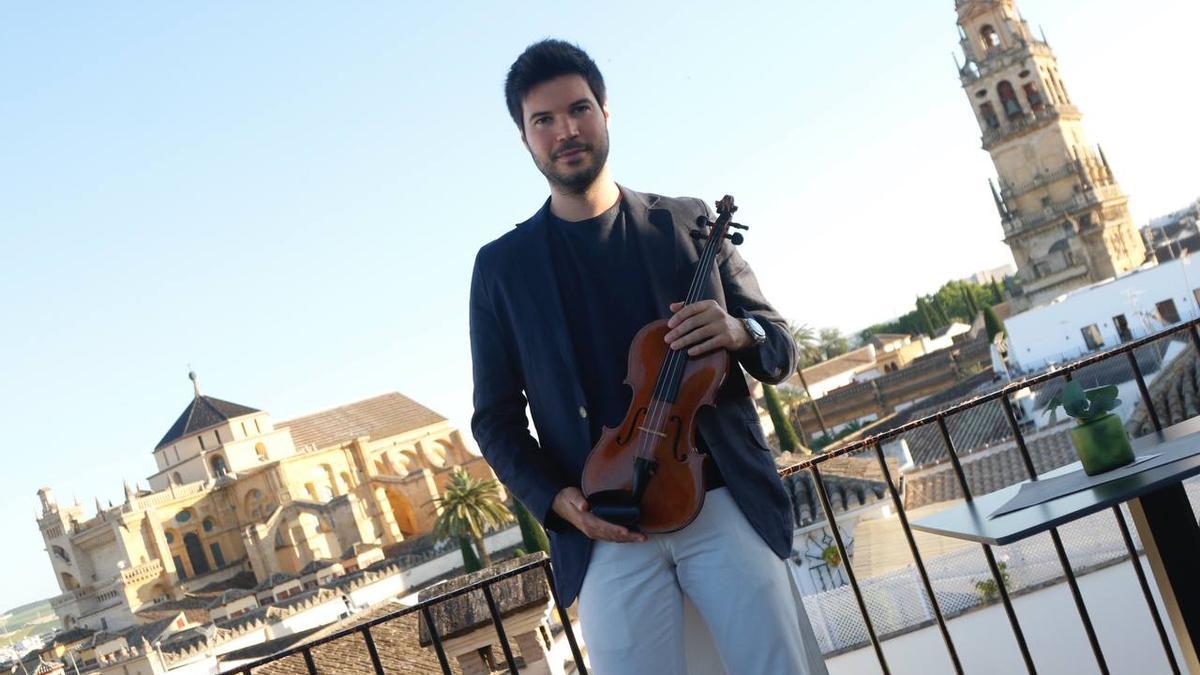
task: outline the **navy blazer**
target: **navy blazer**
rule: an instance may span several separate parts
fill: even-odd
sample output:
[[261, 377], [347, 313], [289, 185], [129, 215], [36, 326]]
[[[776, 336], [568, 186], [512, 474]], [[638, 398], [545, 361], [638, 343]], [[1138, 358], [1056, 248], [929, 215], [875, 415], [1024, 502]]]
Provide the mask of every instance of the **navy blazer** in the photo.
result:
[[[502, 482], [547, 527], [560, 602], [569, 607], [579, 592], [591, 553], [591, 540], [552, 511], [553, 498], [565, 487], [578, 485], [591, 444], [586, 397], [581, 389], [547, 241], [549, 200], [534, 216], [478, 251], [470, 289], [470, 332], [474, 382], [472, 432], [484, 456]], [[781, 559], [790, 554], [793, 525], [788, 497], [780, 481], [742, 371], [761, 381], [776, 384], [794, 372], [797, 348], [784, 320], [764, 299], [752, 271], [733, 246], [725, 240], [702, 297], [714, 299], [733, 316], [753, 316], [767, 331], [767, 343], [732, 353], [731, 366], [712, 407], [701, 409], [696, 422], [731, 494], [752, 526]], [[664, 319], [670, 315], [668, 304], [683, 299], [705, 243], [689, 236], [698, 216], [716, 217], [702, 200], [640, 193], [621, 187], [627, 221], [639, 231], [653, 298]], [[527, 405], [538, 436], [530, 433]]]

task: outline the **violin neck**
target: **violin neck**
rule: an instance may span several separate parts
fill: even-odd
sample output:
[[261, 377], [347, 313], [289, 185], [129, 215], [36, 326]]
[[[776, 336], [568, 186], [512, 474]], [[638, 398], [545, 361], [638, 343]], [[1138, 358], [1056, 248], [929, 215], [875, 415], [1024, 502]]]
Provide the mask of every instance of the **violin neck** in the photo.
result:
[[[724, 223], [728, 218], [722, 218], [712, 228], [700, 257], [687, 294], [684, 301], [685, 305], [695, 303], [702, 299], [706, 280], [710, 277], [725, 230]], [[682, 382], [688, 357], [686, 349], [678, 351], [669, 349], [663, 366], [659, 372], [654, 393], [655, 400], [667, 403], [674, 403]]]

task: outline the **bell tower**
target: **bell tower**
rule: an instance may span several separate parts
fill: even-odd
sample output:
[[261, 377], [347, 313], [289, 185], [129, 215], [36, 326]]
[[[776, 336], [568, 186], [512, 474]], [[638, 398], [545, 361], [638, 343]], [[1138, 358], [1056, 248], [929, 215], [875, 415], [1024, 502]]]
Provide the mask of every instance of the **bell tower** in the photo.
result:
[[1146, 260], [1146, 248], [1128, 210], [1127, 201], [1100, 147], [1090, 148], [1081, 125], [1082, 116], [1071, 100], [1060, 75], [1056, 58], [1044, 36], [1035, 37], [1012, 0], [956, 0], [960, 45], [966, 61], [959, 69], [961, 83], [980, 126], [982, 146], [992, 158], [999, 179], [991, 187], [1007, 243], [1017, 264], [1020, 287], [1015, 294], [1019, 310], [1041, 304], [1065, 292], [1134, 269]]

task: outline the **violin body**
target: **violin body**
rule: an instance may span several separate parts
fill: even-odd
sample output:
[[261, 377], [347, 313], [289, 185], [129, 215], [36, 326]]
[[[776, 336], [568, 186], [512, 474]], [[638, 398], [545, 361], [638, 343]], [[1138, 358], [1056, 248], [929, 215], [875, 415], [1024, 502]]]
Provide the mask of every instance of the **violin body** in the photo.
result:
[[[697, 517], [704, 500], [703, 462], [707, 459], [695, 449], [695, 417], [701, 407], [712, 404], [729, 368], [729, 353], [722, 348], [701, 356], [669, 359], [671, 351], [663, 336], [669, 331], [666, 320], [658, 320], [644, 326], [631, 341], [625, 382], [633, 391], [630, 406], [621, 424], [615, 428], [606, 427], [589, 455], [583, 471], [581, 487], [593, 513], [603, 518], [606, 505], [606, 494], [619, 502], [633, 493], [640, 497], [631, 505], [638, 513], [629, 515], [630, 522], [621, 523], [647, 533], [663, 533], [682, 529]], [[660, 370], [671, 366], [684, 369], [678, 386], [669, 397], [671, 401], [660, 400]], [[642, 486], [635, 486], [635, 460], [654, 464]]]

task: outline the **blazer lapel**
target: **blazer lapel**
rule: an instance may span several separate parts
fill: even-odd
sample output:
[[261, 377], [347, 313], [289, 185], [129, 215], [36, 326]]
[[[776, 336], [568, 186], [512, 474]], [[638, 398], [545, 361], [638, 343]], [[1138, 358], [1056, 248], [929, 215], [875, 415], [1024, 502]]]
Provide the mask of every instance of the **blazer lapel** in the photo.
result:
[[660, 318], [668, 318], [672, 314], [669, 308], [670, 303], [683, 300], [687, 289], [680, 286], [680, 271], [683, 263], [676, 236], [676, 226], [669, 211], [665, 209], [655, 209], [644, 194], [619, 186], [626, 209], [626, 215], [629, 221], [640, 233], [640, 252], [651, 287], [650, 291]]

